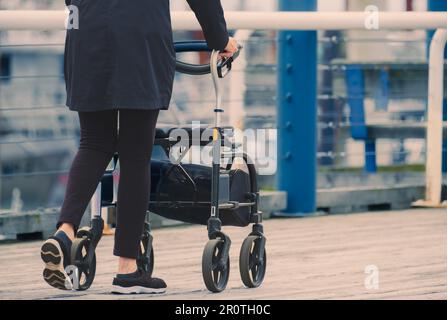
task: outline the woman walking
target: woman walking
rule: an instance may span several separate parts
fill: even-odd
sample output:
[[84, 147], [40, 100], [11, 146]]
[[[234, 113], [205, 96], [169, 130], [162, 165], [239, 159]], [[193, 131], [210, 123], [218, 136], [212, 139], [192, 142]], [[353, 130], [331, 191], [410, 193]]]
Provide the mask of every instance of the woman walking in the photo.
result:
[[[117, 223], [115, 237], [114, 255], [119, 257], [117, 274], [113, 281], [113, 293], [163, 293], [167, 289], [164, 280], [150, 277], [137, 269], [136, 260], [150, 194], [150, 161], [159, 110], [167, 110], [171, 98], [175, 68], [175, 56], [170, 17], [169, 0], [64, 0], [79, 12], [79, 28], [67, 30], [65, 50], [65, 75], [67, 94], [67, 106], [79, 115], [81, 134], [79, 148], [70, 169], [68, 183], [57, 226], [57, 232], [42, 245], [41, 254], [45, 267], [43, 274], [45, 281], [54, 287], [65, 290], [71, 289], [72, 284], [65, 270], [70, 263], [71, 246], [83, 214], [114, 153], [118, 151], [120, 162], [120, 178], [117, 203]], [[202, 27], [205, 37], [210, 48], [222, 51], [221, 55], [228, 57], [237, 51], [237, 42], [228, 35], [220, 0], [187, 0]]]

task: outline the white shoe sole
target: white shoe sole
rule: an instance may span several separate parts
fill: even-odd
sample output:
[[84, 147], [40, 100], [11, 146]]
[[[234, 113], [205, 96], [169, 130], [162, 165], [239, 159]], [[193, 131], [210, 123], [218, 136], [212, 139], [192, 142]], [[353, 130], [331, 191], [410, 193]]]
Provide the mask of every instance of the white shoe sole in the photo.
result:
[[64, 261], [63, 253], [58, 241], [54, 239], [47, 239], [43, 244], [41, 248], [41, 258], [45, 265], [43, 272], [43, 277], [46, 282], [53, 287], [63, 290], [72, 290], [73, 286], [70, 278], [66, 272], [64, 266], [63, 259]]
[[162, 294], [166, 292], [166, 288], [162, 288], [158, 289], [154, 288], [148, 288], [139, 286], [127, 287], [123, 287], [114, 285], [112, 286], [112, 290], [111, 292], [115, 294]]

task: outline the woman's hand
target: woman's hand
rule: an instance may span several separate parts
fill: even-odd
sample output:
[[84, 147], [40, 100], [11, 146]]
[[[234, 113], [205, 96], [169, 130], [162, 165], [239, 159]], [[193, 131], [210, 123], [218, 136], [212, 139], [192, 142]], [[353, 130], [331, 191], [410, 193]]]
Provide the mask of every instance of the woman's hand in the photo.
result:
[[219, 54], [219, 57], [224, 58], [229, 58], [233, 56], [233, 54], [237, 52], [238, 50], [238, 45], [237, 41], [233, 37], [229, 37], [229, 40], [227, 45], [224, 51]]

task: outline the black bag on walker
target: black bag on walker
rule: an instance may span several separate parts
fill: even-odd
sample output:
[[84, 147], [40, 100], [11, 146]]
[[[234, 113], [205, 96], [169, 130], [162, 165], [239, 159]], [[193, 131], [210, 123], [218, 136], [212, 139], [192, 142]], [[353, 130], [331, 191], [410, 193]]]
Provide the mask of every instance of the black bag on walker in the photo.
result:
[[[157, 160], [151, 160], [151, 193], [150, 198], [149, 211], [170, 219], [177, 220], [189, 223], [206, 225], [210, 216], [211, 198], [211, 183], [212, 171], [211, 167], [194, 164], [174, 164], [169, 161]], [[225, 187], [229, 188], [229, 201], [244, 203], [250, 202], [250, 179], [249, 174], [242, 170], [238, 169], [230, 170], [229, 177], [229, 184]], [[251, 207], [238, 207], [236, 208], [219, 210], [219, 215], [223, 225], [227, 225], [244, 227], [250, 223]]]

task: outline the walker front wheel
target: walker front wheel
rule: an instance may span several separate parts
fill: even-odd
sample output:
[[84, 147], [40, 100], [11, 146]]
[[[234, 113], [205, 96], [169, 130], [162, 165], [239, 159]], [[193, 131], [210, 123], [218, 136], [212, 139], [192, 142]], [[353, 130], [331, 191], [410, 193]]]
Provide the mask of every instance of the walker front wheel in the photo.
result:
[[252, 236], [247, 237], [244, 241], [241, 247], [239, 262], [240, 272], [241, 278], [245, 286], [249, 288], [254, 288], [259, 287], [262, 283], [265, 275], [266, 269], [267, 259], [265, 247], [263, 244], [265, 243], [260, 236]]
[[209, 240], [204, 249], [202, 259], [202, 273], [205, 284], [208, 290], [215, 293], [223, 291], [226, 287], [228, 282], [230, 270], [230, 260], [228, 254], [226, 259], [222, 257], [224, 245], [224, 241], [219, 239], [213, 239]]

